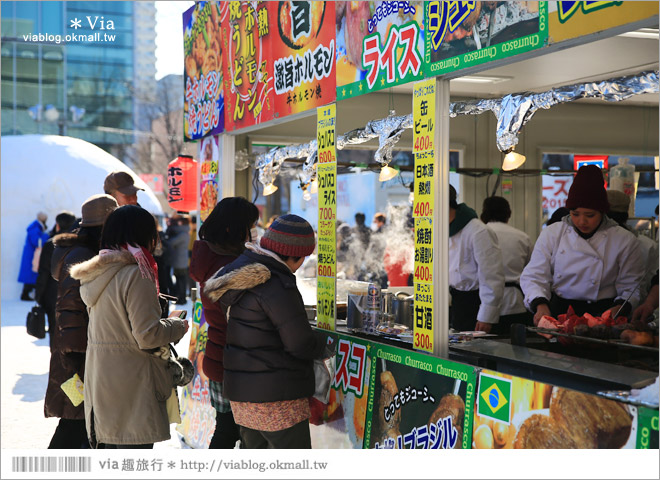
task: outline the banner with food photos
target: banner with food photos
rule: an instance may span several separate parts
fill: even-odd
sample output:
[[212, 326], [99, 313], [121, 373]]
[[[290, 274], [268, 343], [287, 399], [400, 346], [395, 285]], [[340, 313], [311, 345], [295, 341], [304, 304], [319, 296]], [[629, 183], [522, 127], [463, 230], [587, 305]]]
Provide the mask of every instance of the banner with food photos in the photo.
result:
[[177, 433], [181, 434], [186, 444], [193, 448], [204, 449], [208, 447], [215, 431], [215, 410], [210, 401], [210, 395], [209, 378], [203, 373], [202, 366], [208, 338], [208, 325], [205, 318], [201, 301], [197, 300], [194, 305], [193, 318], [191, 325], [190, 343], [187, 357], [193, 364], [195, 373], [191, 382], [183, 388], [179, 388], [179, 396], [181, 423], [176, 426]]
[[224, 109], [222, 40], [221, 21], [226, 9], [226, 2], [201, 1], [183, 13], [184, 49], [184, 141], [193, 141], [208, 136], [224, 132]]
[[200, 166], [200, 183], [199, 187], [200, 211], [200, 218], [202, 222], [205, 221], [218, 202], [220, 196], [219, 191], [219, 136], [213, 136], [203, 139], [200, 143], [199, 158], [201, 159]]
[[426, 77], [435, 76], [500, 59], [509, 57], [545, 46], [548, 38], [547, 2], [543, 1], [428, 1], [424, 3], [425, 13], [425, 47], [424, 56]]
[[548, 449], [552, 448], [567, 449], [579, 448], [588, 449], [606, 448], [610, 449], [635, 448], [637, 443], [638, 416], [637, 407], [602, 397], [488, 370], [480, 371], [473, 425], [472, 448], [483, 449]]
[[375, 1], [363, 2], [339, 1], [335, 3], [336, 31], [336, 67], [337, 101], [421, 79], [423, 75], [424, 39], [426, 35], [423, 24], [424, 16], [424, 3], [404, 1]]

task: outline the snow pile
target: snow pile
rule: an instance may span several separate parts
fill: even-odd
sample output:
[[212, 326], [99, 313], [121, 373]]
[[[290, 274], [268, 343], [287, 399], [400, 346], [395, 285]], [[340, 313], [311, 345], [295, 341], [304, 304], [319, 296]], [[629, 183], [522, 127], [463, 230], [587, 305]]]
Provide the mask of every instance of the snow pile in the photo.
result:
[[108, 173], [119, 170], [128, 172], [134, 177], [136, 187], [144, 188], [145, 192], [138, 192], [138, 201], [142, 207], [155, 214], [162, 215], [162, 209], [155, 195], [142, 179], [122, 162], [100, 148], [83, 140], [69, 137], [46, 135], [24, 135], [20, 136], [4, 136], [0, 139], [1, 147], [0, 175], [1, 179], [1, 203], [0, 232], [2, 284], [1, 293], [3, 298], [18, 298], [22, 285], [17, 282], [22, 250], [28, 225], [35, 220], [38, 210], [48, 213], [47, 229], [53, 228], [55, 215], [63, 210], [69, 210], [80, 217], [82, 204], [89, 196], [103, 192], [103, 182]]

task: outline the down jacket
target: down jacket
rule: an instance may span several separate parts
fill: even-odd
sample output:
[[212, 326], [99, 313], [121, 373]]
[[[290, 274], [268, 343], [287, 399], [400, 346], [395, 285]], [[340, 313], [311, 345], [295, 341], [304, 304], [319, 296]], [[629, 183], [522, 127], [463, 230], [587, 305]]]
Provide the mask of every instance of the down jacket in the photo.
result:
[[56, 247], [52, 256], [50, 269], [53, 277], [57, 282], [56, 320], [54, 331], [49, 332], [51, 339], [51, 355], [48, 384], [45, 399], [44, 412], [46, 417], [58, 417], [68, 419], [84, 419], [83, 404], [75, 406], [61, 388], [62, 384], [77, 374], [84, 382], [85, 358], [87, 343], [88, 316], [86, 306], [80, 297], [80, 282], [70, 276], [69, 269], [72, 265], [88, 260], [97, 253], [87, 245], [85, 239], [75, 234], [64, 233], [54, 238], [53, 242]]
[[258, 403], [300, 399], [312, 396], [315, 388], [313, 359], [327, 357], [326, 348], [327, 336], [319, 331], [314, 331], [308, 322], [302, 297], [296, 286], [295, 277], [287, 266], [273, 258], [247, 250], [236, 260], [219, 271], [205, 286], [204, 293], [213, 301], [221, 301], [228, 309], [228, 323], [226, 344], [224, 354], [224, 373], [223, 394], [232, 401]]
[[86, 425], [91, 444], [106, 443], [122, 445], [156, 443], [170, 438], [170, 428], [165, 402], [173, 392], [173, 380], [166, 361], [146, 351], [179, 341], [185, 332], [185, 322], [179, 319], [161, 319], [161, 310], [154, 281], [142, 277], [134, 257], [128, 251], [118, 251], [102, 256], [97, 256], [71, 268], [71, 276], [81, 281], [80, 294], [89, 311], [88, 344], [85, 369], [84, 401]]
[[[201, 298], [205, 318], [208, 325], [208, 336], [202, 368], [205, 375], [216, 382], [222, 382], [224, 375], [224, 364], [223, 359], [226, 340], [227, 322], [224, 311], [220, 304], [213, 301], [202, 293]], [[190, 266], [190, 276], [197, 282], [201, 283], [201, 291], [204, 291], [205, 283], [221, 268], [236, 259], [240, 253], [223, 250], [219, 246], [203, 240], [196, 240], [193, 245]]]

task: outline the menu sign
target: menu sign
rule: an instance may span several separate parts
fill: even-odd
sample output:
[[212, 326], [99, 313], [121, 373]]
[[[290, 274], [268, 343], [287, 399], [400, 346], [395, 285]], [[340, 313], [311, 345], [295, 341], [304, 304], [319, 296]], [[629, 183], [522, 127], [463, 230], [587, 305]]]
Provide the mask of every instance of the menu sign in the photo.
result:
[[337, 79], [337, 98], [342, 99], [364, 94], [422, 78], [423, 71], [422, 64], [425, 32], [423, 26], [423, 2], [393, 1], [353, 2], [341, 1], [336, 3]]
[[224, 129], [224, 96], [222, 84], [222, 43], [221, 22], [226, 9], [226, 2], [201, 1], [183, 13], [184, 43], [184, 141], [192, 141], [206, 136], [220, 134]]
[[317, 258], [317, 327], [328, 330], [335, 330], [336, 307], [336, 233], [337, 187], [335, 135], [336, 119], [336, 106], [334, 103], [317, 109], [317, 136], [318, 158], [317, 170], [318, 186], [318, 235]]
[[226, 13], [222, 21], [222, 46], [224, 70], [225, 118], [225, 128], [229, 131], [265, 122], [273, 118], [275, 108], [271, 94], [273, 87], [273, 66], [270, 60], [270, 43], [276, 35], [269, 14], [269, 3], [246, 1], [221, 2], [226, 6]]
[[433, 294], [434, 249], [433, 232], [434, 190], [433, 186], [435, 155], [434, 142], [435, 120], [435, 77], [414, 83], [413, 96], [413, 152], [415, 157], [414, 166], [414, 192], [413, 211], [415, 232], [414, 285], [415, 290], [414, 335], [413, 346], [417, 349], [433, 353], [434, 323]]
[[206, 138], [200, 143], [200, 154], [199, 156], [202, 160], [200, 166], [201, 171], [199, 188], [200, 208], [200, 215], [201, 221], [205, 221], [218, 202], [218, 161], [219, 155], [218, 136]]
[[427, 76], [435, 76], [500, 59], [543, 47], [547, 40], [547, 2], [518, 1], [496, 2], [466, 1], [425, 1], [425, 26], [426, 30], [425, 47], [425, 72]]

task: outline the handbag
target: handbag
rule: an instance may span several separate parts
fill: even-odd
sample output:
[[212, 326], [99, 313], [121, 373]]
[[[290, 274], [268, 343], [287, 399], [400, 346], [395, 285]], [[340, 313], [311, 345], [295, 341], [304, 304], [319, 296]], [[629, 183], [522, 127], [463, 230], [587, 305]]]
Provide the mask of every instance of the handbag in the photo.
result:
[[315, 359], [313, 363], [315, 378], [315, 391], [313, 397], [324, 404], [328, 404], [331, 386], [335, 375], [335, 360], [336, 356], [334, 353], [331, 357], [323, 359]]
[[195, 369], [191, 361], [187, 358], [178, 356], [178, 355], [172, 344], [169, 344], [169, 348], [171, 352], [168, 361], [168, 368], [171, 372], [173, 377], [173, 386], [185, 386], [191, 382], [195, 373]]
[[45, 312], [44, 308], [37, 304], [38, 305], [33, 306], [31, 310], [27, 315], [26, 324], [27, 333], [32, 336], [41, 339], [45, 338]]
[[39, 269], [40, 257], [42, 249], [42, 241], [43, 240], [39, 239], [38, 245], [35, 249], [33, 256], [32, 263], [32, 272], [37, 273], [38, 273]]

